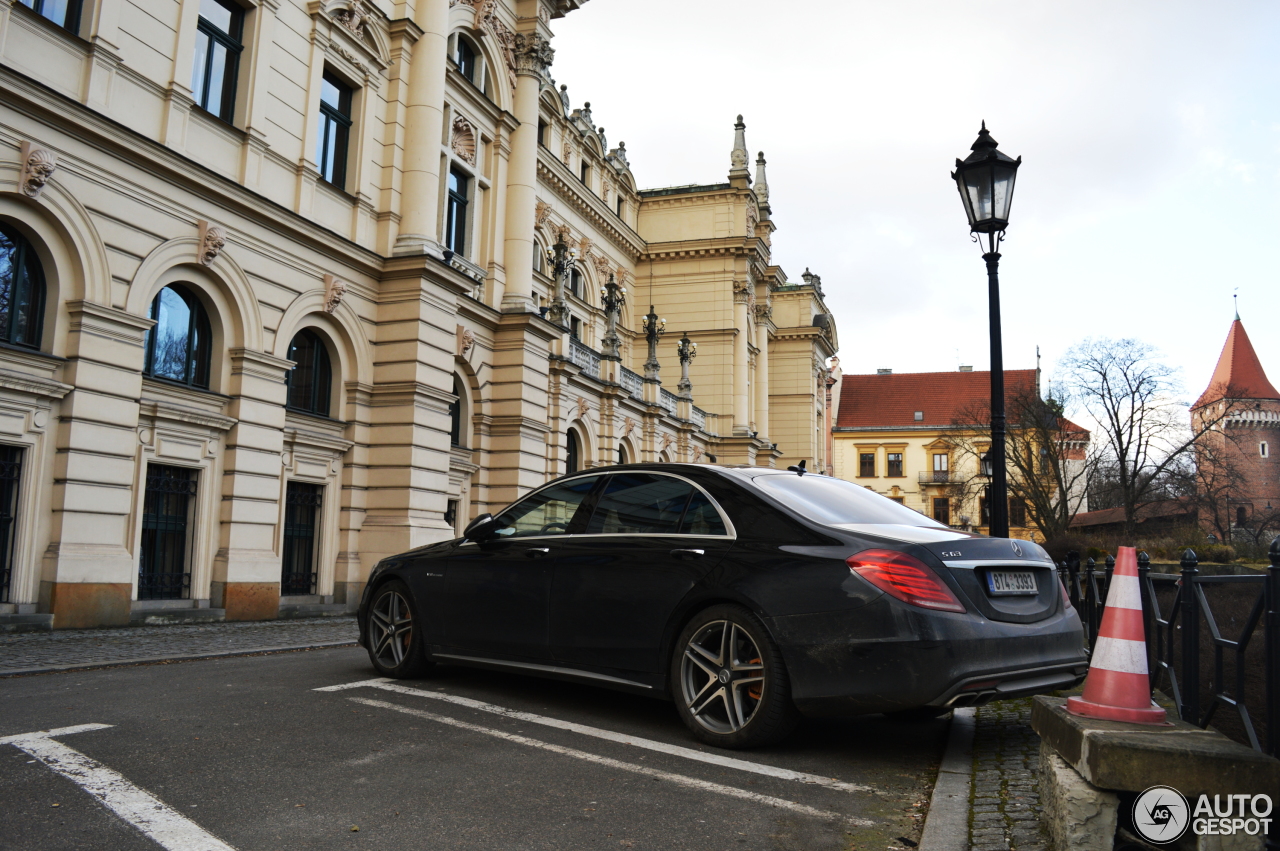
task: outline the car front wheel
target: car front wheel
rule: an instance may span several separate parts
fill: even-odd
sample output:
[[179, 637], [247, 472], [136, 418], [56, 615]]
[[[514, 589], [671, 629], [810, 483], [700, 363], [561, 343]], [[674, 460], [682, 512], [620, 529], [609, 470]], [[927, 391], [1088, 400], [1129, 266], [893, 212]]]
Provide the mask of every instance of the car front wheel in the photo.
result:
[[799, 719], [790, 697], [789, 683], [782, 656], [758, 619], [746, 609], [732, 605], [718, 605], [696, 615], [684, 629], [676, 645], [672, 667], [673, 689], [678, 711], [688, 728], [702, 741], [718, 747], [737, 748], [757, 747], [778, 741], [790, 733]]
[[385, 676], [396, 678], [410, 678], [423, 675], [433, 666], [423, 646], [422, 626], [407, 586], [398, 581], [390, 581], [378, 588], [368, 614], [368, 650], [370, 659], [375, 669]]

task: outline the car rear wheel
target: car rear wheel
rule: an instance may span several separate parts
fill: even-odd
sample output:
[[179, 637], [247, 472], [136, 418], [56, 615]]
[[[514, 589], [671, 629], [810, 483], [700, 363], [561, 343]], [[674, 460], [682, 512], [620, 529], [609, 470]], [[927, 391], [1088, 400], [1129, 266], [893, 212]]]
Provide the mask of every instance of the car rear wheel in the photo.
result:
[[368, 651], [371, 662], [376, 670], [385, 676], [396, 678], [418, 677], [427, 672], [435, 664], [428, 659], [423, 643], [421, 624], [409, 590], [404, 584], [398, 581], [390, 581], [378, 588], [368, 614]]
[[699, 740], [718, 747], [737, 748], [757, 747], [781, 740], [793, 730], [799, 717], [790, 697], [789, 682], [782, 656], [758, 619], [746, 609], [732, 605], [718, 605], [701, 612], [688, 623], [677, 642], [672, 666], [673, 692], [681, 718]]

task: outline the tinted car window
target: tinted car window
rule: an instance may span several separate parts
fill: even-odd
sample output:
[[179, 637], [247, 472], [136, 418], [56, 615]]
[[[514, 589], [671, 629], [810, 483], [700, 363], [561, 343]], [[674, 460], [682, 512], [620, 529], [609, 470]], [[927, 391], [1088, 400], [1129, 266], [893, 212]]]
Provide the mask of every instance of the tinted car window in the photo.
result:
[[680, 534], [716, 536], [723, 536], [729, 534], [720, 514], [707, 496], [699, 490], [695, 489], [687, 506], [680, 527]]
[[675, 478], [642, 473], [623, 473], [610, 476], [605, 490], [587, 527], [587, 533], [652, 534], [676, 534], [693, 487], [688, 483]]
[[760, 489], [798, 513], [820, 523], [829, 524], [853, 523], [866, 524], [890, 524], [946, 528], [921, 514], [861, 486], [844, 480], [824, 476], [775, 474], [757, 476], [752, 480]]
[[597, 482], [599, 477], [592, 476], [575, 479], [549, 487], [522, 500], [496, 518], [495, 535], [508, 538], [546, 535], [565, 534], [576, 513]]

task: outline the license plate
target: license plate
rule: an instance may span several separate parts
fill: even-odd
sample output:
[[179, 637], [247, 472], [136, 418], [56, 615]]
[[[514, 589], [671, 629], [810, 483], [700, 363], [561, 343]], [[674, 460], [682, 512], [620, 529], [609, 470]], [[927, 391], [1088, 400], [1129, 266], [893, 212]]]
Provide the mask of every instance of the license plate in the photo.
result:
[[987, 575], [988, 587], [991, 595], [1034, 595], [1038, 593], [1038, 587], [1033, 573], [1025, 571], [990, 571]]

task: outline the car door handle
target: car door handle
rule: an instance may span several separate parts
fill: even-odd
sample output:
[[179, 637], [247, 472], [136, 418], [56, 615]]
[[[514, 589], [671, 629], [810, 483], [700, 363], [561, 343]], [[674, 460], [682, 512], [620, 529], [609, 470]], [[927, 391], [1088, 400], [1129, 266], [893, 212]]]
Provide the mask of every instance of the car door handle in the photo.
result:
[[535, 558], [547, 555], [550, 551], [550, 549], [545, 547], [538, 547], [534, 548], [530, 548], [525, 551], [525, 556], [529, 558]]
[[705, 551], [701, 549], [674, 549], [670, 551], [670, 555], [680, 558], [699, 558], [705, 555]]

